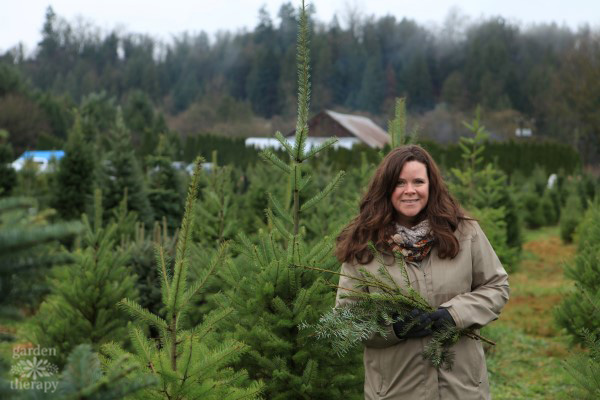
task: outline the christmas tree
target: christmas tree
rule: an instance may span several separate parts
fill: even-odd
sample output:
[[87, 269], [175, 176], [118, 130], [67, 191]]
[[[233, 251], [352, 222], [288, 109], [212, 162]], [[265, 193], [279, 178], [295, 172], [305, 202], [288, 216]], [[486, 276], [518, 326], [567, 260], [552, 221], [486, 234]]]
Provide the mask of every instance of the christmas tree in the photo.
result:
[[111, 146], [105, 158], [101, 163], [99, 182], [103, 193], [105, 209], [108, 211], [118, 207], [126, 191], [128, 194], [128, 208], [138, 213], [138, 218], [148, 226], [152, 226], [153, 214], [150, 204], [144, 178], [131, 143], [131, 135], [123, 120], [122, 113], [118, 110], [115, 127], [112, 133]]
[[465, 123], [466, 127], [473, 133], [473, 137], [461, 137], [459, 144], [462, 150], [463, 168], [451, 168], [452, 179], [449, 183], [449, 187], [452, 193], [471, 216], [477, 219], [508, 273], [515, 271], [518, 256], [520, 249], [520, 240], [515, 239], [515, 235], [520, 237], [520, 221], [516, 213], [517, 207], [509, 193], [506, 183], [506, 175], [494, 165], [490, 163], [484, 165], [483, 154], [489, 134], [481, 123], [478, 108], [475, 118], [471, 124]]
[[136, 297], [135, 278], [128, 268], [129, 253], [117, 246], [116, 239], [118, 224], [113, 222], [105, 226], [102, 221], [103, 209], [101, 205], [101, 195], [98, 190], [94, 197], [94, 218], [91, 222], [85, 213], [82, 218], [85, 230], [81, 239], [81, 247], [71, 252], [72, 264], [55, 267], [50, 278], [51, 293], [42, 304], [31, 324], [31, 341], [42, 346], [56, 348], [58, 352], [52, 361], [57, 365], [62, 366], [71, 350], [80, 343], [89, 343], [97, 348], [100, 344], [113, 340], [122, 341], [126, 336], [126, 315], [117, 306], [117, 302], [124, 297]]
[[12, 146], [8, 142], [9, 132], [3, 129], [0, 129], [0, 196], [9, 196], [16, 183], [16, 173], [11, 164], [14, 160], [14, 156]]
[[307, 150], [309, 102], [310, 98], [308, 25], [307, 10], [303, 1], [300, 13], [297, 54], [298, 64], [298, 117], [294, 144], [290, 143], [279, 131], [276, 136], [290, 158], [288, 164], [268, 149], [260, 155], [274, 168], [284, 173], [282, 181], [290, 183], [281, 199], [269, 193], [270, 206], [266, 211], [268, 226], [253, 240], [240, 233], [237, 248], [243, 255], [236, 260], [236, 266], [224, 270], [223, 278], [235, 288], [222, 296], [221, 300], [237, 310], [236, 325], [229, 334], [248, 344], [252, 350], [241, 361], [252, 377], [264, 379], [266, 384], [266, 396], [270, 399], [335, 399], [362, 398], [362, 365], [359, 354], [344, 360], [333, 357], [331, 350], [326, 344], [314, 340], [308, 331], [300, 331], [298, 327], [303, 321], [316, 321], [319, 315], [334, 304], [334, 293], [324, 285], [319, 273], [294, 266], [301, 265], [316, 265], [337, 266], [336, 260], [332, 257], [333, 237], [322, 231], [321, 240], [314, 246], [307, 245], [305, 238], [306, 228], [303, 224], [304, 216], [335, 190], [344, 174], [339, 172], [322, 190], [314, 189], [304, 167], [307, 161], [333, 144], [338, 139], [332, 138]]
[[565, 276], [574, 281], [577, 289], [568, 293], [556, 309], [555, 314], [558, 324], [567, 330], [574, 342], [582, 343], [584, 339], [581, 334], [582, 329], [595, 333], [600, 332], [600, 321], [598, 317], [600, 305], [600, 203], [596, 201], [590, 205], [581, 219], [581, 223], [577, 229], [578, 243], [578, 249], [573, 263], [565, 266]]
[[86, 210], [86, 205], [91, 200], [94, 181], [94, 153], [91, 145], [85, 142], [82, 128], [81, 117], [77, 114], [74, 124], [69, 134], [68, 140], [65, 149], [65, 156], [60, 160], [58, 174], [57, 174], [53, 206], [64, 219], [79, 219]]
[[177, 228], [183, 212], [183, 190], [181, 179], [178, 172], [171, 164], [173, 156], [172, 150], [165, 135], [160, 135], [154, 154], [147, 156], [148, 178], [148, 197], [156, 219], [166, 218], [169, 229], [173, 231]]
[[[257, 398], [261, 391], [261, 383], [248, 382], [245, 372], [227, 368], [247, 350], [247, 346], [236, 340], [222, 340], [214, 332], [219, 323], [231, 314], [232, 308], [219, 309], [207, 315], [202, 324], [188, 328], [190, 307], [195, 296], [204, 289], [208, 278], [226, 259], [226, 244], [220, 247], [201, 276], [195, 281], [188, 280], [191, 254], [195, 251], [191, 236], [201, 163], [198, 159], [187, 198], [173, 265], [165, 256], [163, 247], [156, 246], [156, 267], [159, 272], [162, 298], [165, 310], [164, 317], [150, 312], [131, 299], [123, 299], [119, 304], [138, 321], [130, 330], [130, 337], [135, 353], [131, 357], [146, 367], [143, 373], [155, 376], [160, 383], [154, 388], [148, 388], [136, 394], [134, 398], [147, 399], [245, 399]], [[129, 354], [116, 343], [103, 345], [106, 369], [111, 370], [120, 358]], [[148, 325], [157, 332], [158, 339], [148, 338], [143, 331]]]
[[[52, 214], [50, 210], [38, 211], [36, 200], [29, 198], [18, 198], [10, 197], [0, 199], [0, 309], [7, 312], [11, 308], [9, 302], [15, 302], [15, 281], [26, 277], [30, 280], [32, 271], [65, 259], [56, 250], [55, 244], [58, 240], [70, 238], [80, 232], [82, 227], [79, 222], [50, 223], [48, 219]], [[29, 287], [32, 281], [28, 281]], [[27, 294], [31, 295], [31, 291]]]

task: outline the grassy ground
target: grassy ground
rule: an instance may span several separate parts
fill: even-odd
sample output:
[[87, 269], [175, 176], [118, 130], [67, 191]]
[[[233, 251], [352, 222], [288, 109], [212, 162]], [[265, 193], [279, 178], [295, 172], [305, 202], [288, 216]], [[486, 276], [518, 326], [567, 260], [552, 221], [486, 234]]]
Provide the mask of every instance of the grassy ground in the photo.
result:
[[574, 245], [565, 245], [561, 242], [557, 226], [526, 233], [520, 270], [510, 276], [511, 297], [499, 320], [486, 328], [484, 334], [496, 340], [498, 345], [488, 350], [487, 360], [493, 399], [567, 399], [572, 389], [572, 381], [562, 365], [562, 361], [574, 350], [569, 349], [568, 339], [554, 322], [553, 309], [560, 301], [564, 292], [572, 285], [563, 276], [563, 265], [571, 261], [575, 252]]

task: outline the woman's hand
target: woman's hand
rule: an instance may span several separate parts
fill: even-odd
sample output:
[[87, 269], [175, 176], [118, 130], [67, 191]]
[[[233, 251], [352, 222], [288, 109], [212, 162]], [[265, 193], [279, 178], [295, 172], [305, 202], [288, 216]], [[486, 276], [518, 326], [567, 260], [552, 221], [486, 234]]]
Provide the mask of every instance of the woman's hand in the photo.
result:
[[[393, 328], [396, 335], [399, 339], [416, 338], [427, 336], [438, 330], [442, 329], [446, 325], [456, 326], [455, 322], [448, 310], [445, 308], [440, 308], [437, 310], [429, 313], [415, 308], [411, 311], [410, 316], [403, 321], [398, 321], [393, 324]], [[414, 319], [419, 319], [411, 328], [406, 331], [407, 326], [413, 323]]]
[[[393, 328], [394, 332], [399, 339], [415, 338], [427, 336], [431, 334], [432, 330], [428, 327], [423, 318], [428, 316], [430, 313], [414, 308], [406, 319], [402, 321], [398, 321], [393, 324]], [[415, 320], [419, 320], [414, 325], [407, 330], [408, 326], [414, 323]]]
[[421, 322], [424, 326], [428, 326], [434, 331], [440, 330], [447, 325], [456, 326], [454, 319], [446, 308], [439, 308], [435, 311], [422, 316], [421, 317]]

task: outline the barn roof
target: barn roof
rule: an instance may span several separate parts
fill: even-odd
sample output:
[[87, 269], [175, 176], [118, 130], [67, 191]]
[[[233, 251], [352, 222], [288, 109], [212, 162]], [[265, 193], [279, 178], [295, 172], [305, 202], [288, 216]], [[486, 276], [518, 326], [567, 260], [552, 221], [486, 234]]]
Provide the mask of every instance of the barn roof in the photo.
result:
[[[329, 110], [323, 110], [309, 120], [308, 124], [310, 132], [309, 137], [327, 137], [336, 136], [339, 138], [356, 138], [370, 147], [375, 148], [381, 148], [390, 141], [388, 134], [369, 118], [357, 115], [345, 114]], [[288, 134], [288, 139], [291, 139], [295, 134], [295, 130]]]
[[345, 114], [328, 110], [324, 110], [325, 113], [341, 125], [348, 131], [371, 147], [382, 147], [390, 141], [388, 134], [370, 119], [366, 117], [357, 115]]

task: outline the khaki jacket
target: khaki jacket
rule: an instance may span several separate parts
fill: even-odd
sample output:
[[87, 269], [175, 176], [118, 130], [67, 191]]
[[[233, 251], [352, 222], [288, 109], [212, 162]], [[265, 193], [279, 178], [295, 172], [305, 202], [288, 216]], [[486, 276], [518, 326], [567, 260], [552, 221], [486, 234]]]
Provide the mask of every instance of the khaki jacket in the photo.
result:
[[[430, 338], [397, 339], [390, 325], [388, 334], [384, 337], [378, 334], [364, 342], [365, 399], [430, 400], [461, 400], [490, 399], [487, 371], [481, 342], [464, 337], [451, 349], [455, 352], [454, 364], [450, 371], [436, 369], [420, 355]], [[408, 263], [406, 267], [411, 285], [434, 307], [446, 307], [459, 328], [482, 327], [497, 319], [509, 296], [508, 277], [492, 247], [476, 221], [463, 221], [455, 233], [460, 245], [460, 251], [454, 259], [439, 259], [435, 246], [421, 264]], [[352, 276], [360, 276], [359, 269], [363, 268], [375, 274], [380, 265], [375, 258], [370, 264], [343, 263], [341, 273]], [[393, 256], [383, 257], [390, 274], [399, 286], [405, 286], [399, 267], [394, 264]], [[341, 288], [354, 288], [358, 282], [342, 275], [339, 284]], [[336, 308], [353, 300], [350, 298], [341, 298], [344, 289], [337, 289]], [[379, 290], [370, 287], [370, 291]]]

